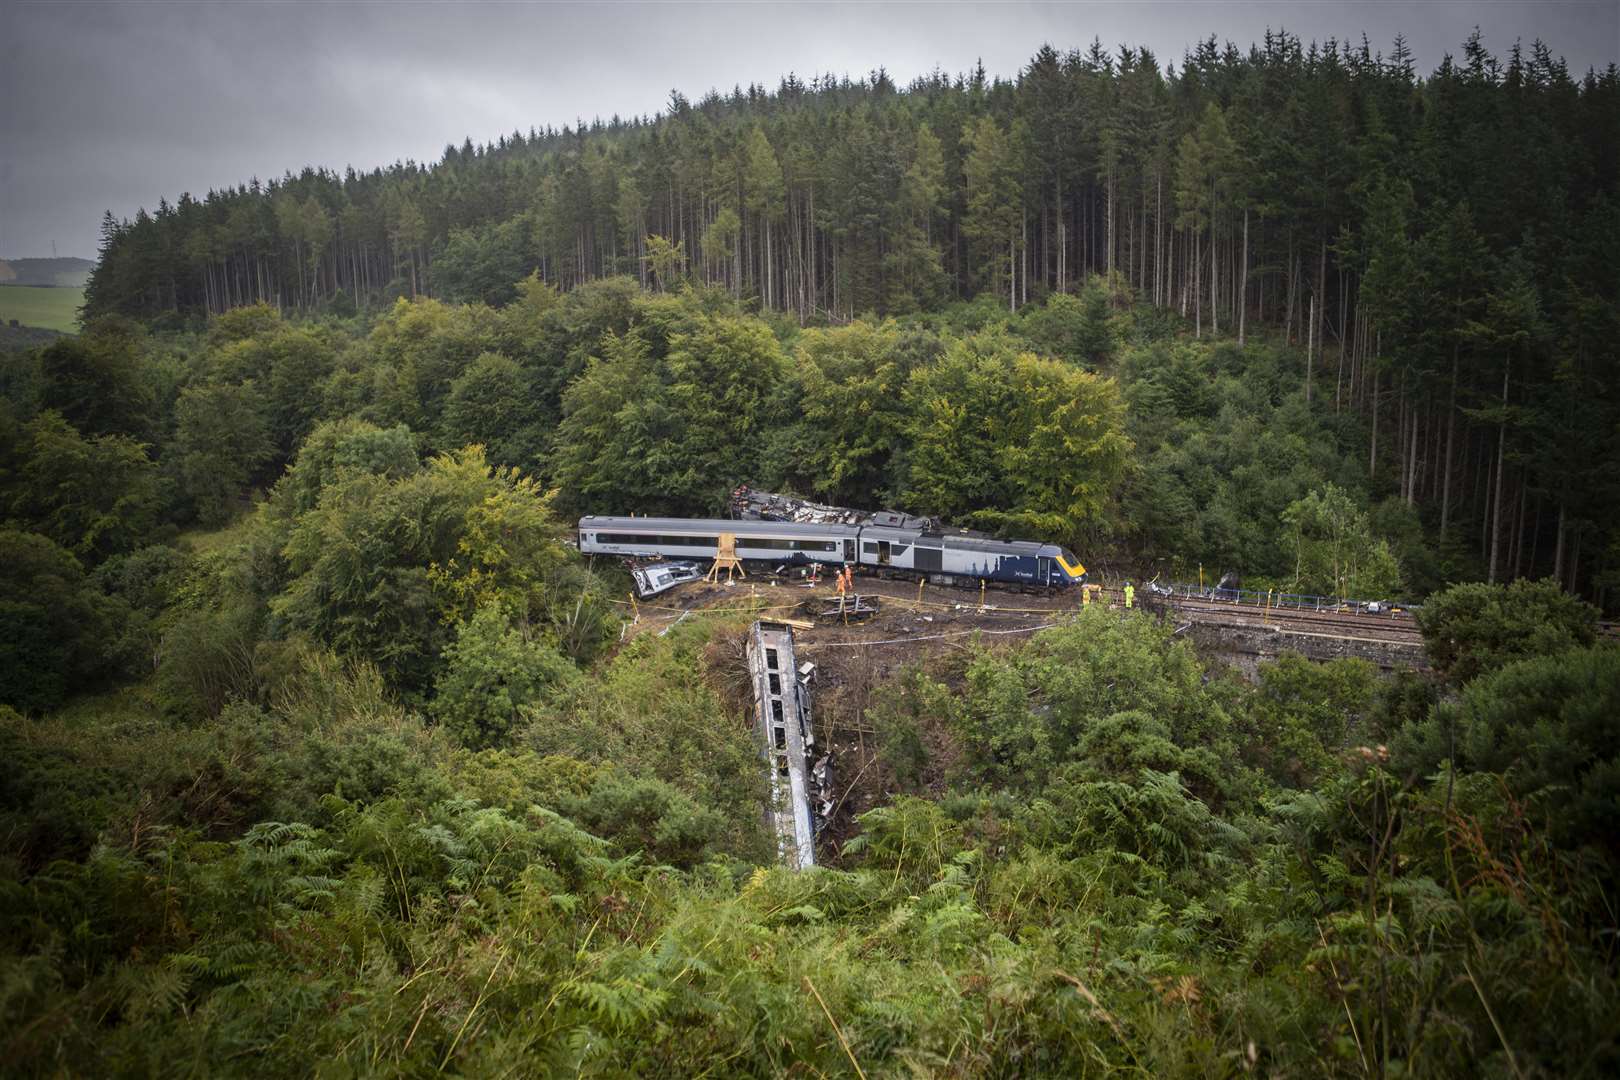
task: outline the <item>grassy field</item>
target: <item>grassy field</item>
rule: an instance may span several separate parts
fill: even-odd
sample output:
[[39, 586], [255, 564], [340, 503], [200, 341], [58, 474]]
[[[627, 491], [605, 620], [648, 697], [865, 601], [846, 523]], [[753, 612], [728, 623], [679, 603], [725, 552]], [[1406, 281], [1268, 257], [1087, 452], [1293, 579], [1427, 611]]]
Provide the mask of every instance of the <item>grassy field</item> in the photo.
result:
[[25, 286], [0, 286], [0, 325], [16, 318], [23, 326], [40, 327], [70, 333], [78, 332], [78, 309], [84, 302], [83, 288], [60, 288]]

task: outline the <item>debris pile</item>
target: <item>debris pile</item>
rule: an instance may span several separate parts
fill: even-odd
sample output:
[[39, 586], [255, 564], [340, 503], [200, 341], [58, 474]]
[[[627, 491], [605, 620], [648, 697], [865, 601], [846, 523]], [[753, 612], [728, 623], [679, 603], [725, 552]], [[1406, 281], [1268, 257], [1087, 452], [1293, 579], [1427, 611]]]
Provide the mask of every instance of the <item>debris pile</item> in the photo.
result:
[[915, 516], [887, 510], [871, 512], [817, 503], [794, 496], [757, 491], [743, 484], [733, 491], [730, 501], [731, 511], [738, 519], [818, 524], [876, 525], [893, 528], [912, 529], [932, 533], [939, 532], [938, 523], [931, 518]]

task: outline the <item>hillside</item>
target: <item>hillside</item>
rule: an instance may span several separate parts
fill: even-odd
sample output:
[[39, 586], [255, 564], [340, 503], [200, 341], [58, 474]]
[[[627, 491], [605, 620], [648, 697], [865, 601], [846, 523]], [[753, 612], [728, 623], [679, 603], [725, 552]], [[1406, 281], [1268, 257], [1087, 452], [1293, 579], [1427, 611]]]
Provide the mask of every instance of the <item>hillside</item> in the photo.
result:
[[1136, 611], [1046, 603], [1037, 625], [1011, 611], [959, 616], [942, 589], [912, 616], [823, 641], [864, 646], [823, 663], [815, 709], [844, 793], [811, 873], [773, 869], [740, 646], [750, 603], [738, 588], [686, 616], [630, 606], [624, 570], [565, 546], [576, 512], [712, 513], [742, 478], [1070, 542], [1103, 582], [1239, 559], [1252, 581], [1381, 591], [1425, 580], [1436, 561], [1399, 498], [1374, 501], [1360, 429], [1303, 393], [1293, 349], [1211, 339], [1098, 281], [1018, 312], [966, 304], [924, 318], [804, 330], [754, 315], [722, 291], [678, 285], [660, 296], [620, 278], [562, 293], [532, 278], [505, 309], [404, 300], [376, 318], [309, 322], [251, 306], [214, 319], [201, 336], [110, 322], [7, 365], [5, 585], [0, 738], [9, 766], [0, 795], [0, 962], [13, 972], [8, 1060], [19, 1074], [140, 1072], [148, 1061], [252, 1062], [232, 1072], [390, 1071], [694, 1073], [723, 1060], [742, 1073], [952, 1070], [968, 1076], [1073, 1075], [1088, 1068], [1363, 1075], [1369, 1065], [1442, 1076], [1519, 1067], [1598, 1076], [1616, 1063], [1612, 890], [1620, 875], [1611, 829], [1620, 651], [1598, 643], [1593, 612], [1549, 580], [1431, 592], [1420, 617], [1436, 678], [1381, 677], [1363, 660], [1265, 662], [1251, 683], [1197, 652], [1173, 624]]
[[[1600, 618], [1620, 607], [1620, 89], [1614, 70], [1577, 82], [1541, 47], [1461, 60], [1420, 79], [1401, 57], [1269, 37], [1247, 54], [1208, 46], [1164, 72], [1138, 52], [1040, 52], [1018, 80], [785, 81], [693, 103], [676, 94], [666, 115], [449, 151], [439, 164], [341, 178], [309, 172], [108, 223], [83, 331], [7, 353], [0, 364], [0, 1053], [8, 1076], [1605, 1077], [1620, 1074], [1620, 648]], [[583, 514], [723, 516], [739, 484], [1066, 546], [1099, 592], [873, 578], [865, 566], [856, 587], [883, 605], [868, 623], [822, 618], [795, 645], [819, 753], [817, 866], [785, 867], [765, 822], [784, 763], [755, 735], [749, 624], [765, 612], [819, 618], [833, 588], [808, 586], [785, 560], [820, 547], [772, 544], [739, 583], [692, 582], [649, 602], [623, 562], [580, 540]], [[1227, 619], [1229, 574], [1266, 603], [1241, 615], [1249, 638], [1283, 638], [1272, 594], [1420, 601], [1401, 605], [1401, 649], [1316, 660], [1282, 650], [1391, 625], [1389, 606], [1337, 623], [1313, 599], [1283, 643], [1240, 666], [1147, 587], [1196, 582], [1196, 604]]]
[[78, 258], [64, 257], [60, 258], [29, 258], [0, 260], [0, 284], [27, 285], [84, 289], [96, 265], [94, 261]]
[[[886, 79], [798, 81], [692, 99], [676, 93], [660, 116], [508, 136], [489, 146], [448, 147], [441, 161], [340, 176], [306, 169], [265, 185], [182, 197], [130, 222], [106, 221], [104, 254], [86, 295], [87, 313], [157, 318], [170, 326], [254, 301], [306, 312], [381, 311], [398, 296], [507, 304], [526, 275], [565, 291], [621, 274], [656, 292], [699, 283], [805, 326], [932, 312], [965, 300], [1014, 314], [1101, 274], [1142, 302], [1191, 321], [1196, 336], [1277, 339], [1303, 349], [1291, 379], [1366, 430], [1369, 470], [1417, 516], [1449, 563], [1504, 581], [1532, 562], [1597, 600], [1620, 575], [1620, 499], [1605, 497], [1616, 474], [1620, 290], [1609, 260], [1620, 239], [1620, 71], [1573, 76], [1545, 43], [1493, 57], [1474, 34], [1427, 77], [1403, 53], [1273, 34], [1245, 50], [1205, 41], [1173, 66], [1138, 49], [1039, 50], [1015, 80], [936, 74], [901, 88]], [[1185, 489], [1156, 492], [1164, 506], [1187, 506]]]
[[51, 330], [63, 333], [75, 333], [79, 328], [79, 313], [84, 303], [85, 291], [77, 287], [8, 284], [0, 286], [0, 325], [8, 325], [14, 319], [21, 327]]

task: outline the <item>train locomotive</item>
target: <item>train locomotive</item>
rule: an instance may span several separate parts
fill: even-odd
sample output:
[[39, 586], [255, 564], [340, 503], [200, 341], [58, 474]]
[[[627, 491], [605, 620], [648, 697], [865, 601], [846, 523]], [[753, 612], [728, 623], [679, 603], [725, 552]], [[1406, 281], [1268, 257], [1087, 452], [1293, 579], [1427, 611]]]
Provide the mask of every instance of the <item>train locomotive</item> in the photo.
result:
[[1001, 540], [978, 533], [942, 530], [930, 520], [888, 512], [868, 513], [836, 510], [818, 520], [708, 519], [587, 516], [578, 522], [578, 546], [581, 553], [643, 558], [715, 560], [723, 534], [735, 537], [735, 555], [746, 563], [802, 567], [816, 562], [831, 567], [853, 564], [873, 573], [926, 580], [939, 585], [971, 585], [983, 581], [1013, 587], [1062, 589], [1084, 585], [1087, 571], [1067, 548], [1035, 541]]

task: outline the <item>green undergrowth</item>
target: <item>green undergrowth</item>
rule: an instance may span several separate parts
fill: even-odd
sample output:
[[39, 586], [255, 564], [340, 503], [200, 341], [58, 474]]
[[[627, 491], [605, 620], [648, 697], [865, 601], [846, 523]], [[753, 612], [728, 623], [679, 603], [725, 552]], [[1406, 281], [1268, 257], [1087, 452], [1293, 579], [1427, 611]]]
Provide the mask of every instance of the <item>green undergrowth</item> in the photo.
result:
[[[770, 867], [758, 809], [763, 790], [746, 719], [731, 691], [741, 624], [642, 635], [524, 715], [508, 744], [474, 751], [392, 697], [373, 668], [307, 649], [260, 700], [232, 700], [213, 718], [176, 726], [148, 686], [81, 701], [42, 720], [6, 716], [0, 826], [7, 854], [0, 886], [0, 1041], [17, 1074], [719, 1074], [1186, 1075], [1601, 1074], [1616, 1065], [1613, 840], [1594, 824], [1613, 761], [1594, 770], [1542, 752], [1524, 773], [1492, 748], [1542, 687], [1584, 679], [1606, 703], [1620, 702], [1620, 664], [1612, 648], [1553, 652], [1465, 685], [1451, 703], [1409, 722], [1415, 686], [1381, 683], [1356, 664], [1280, 663], [1250, 686], [1214, 673], [1159, 623], [1096, 610], [1010, 650], [961, 652], [884, 689], [867, 713], [883, 745], [904, 748], [895, 728], [920, 727], [923, 758], [949, 743], [948, 793], [933, 802], [899, 792], [866, 815], [836, 865], [797, 874]], [[1601, 761], [1614, 745], [1595, 704], [1569, 712], [1561, 742]], [[1422, 739], [1434, 724], [1458, 730], [1456, 762], [1428, 761]]]

